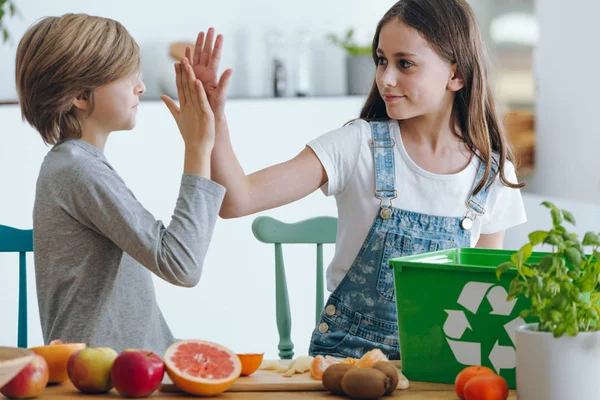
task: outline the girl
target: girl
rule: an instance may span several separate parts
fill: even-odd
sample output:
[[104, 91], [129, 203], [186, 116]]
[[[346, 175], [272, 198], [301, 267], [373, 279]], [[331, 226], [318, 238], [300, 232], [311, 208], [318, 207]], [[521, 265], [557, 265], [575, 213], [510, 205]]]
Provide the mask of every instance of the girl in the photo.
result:
[[148, 349], [160, 355], [175, 341], [156, 301], [151, 273], [177, 286], [191, 287], [198, 283], [225, 189], [210, 180], [210, 163], [215, 131], [213, 114], [201, 84], [194, 76], [188, 59], [175, 66], [180, 108], [168, 97], [162, 97], [176, 121], [185, 144], [185, 157], [179, 195], [171, 223], [166, 227], [152, 216], [137, 200], [105, 157], [103, 150], [111, 132], [134, 129], [140, 97], [146, 89], [139, 76], [139, 47], [122, 24], [110, 19], [80, 14], [67, 14], [60, 17], [46, 17], [26, 31], [19, 44], [16, 62], [16, 82], [23, 116], [40, 134], [45, 143], [54, 145], [43, 161], [37, 183], [33, 216], [36, 278], [41, 325], [45, 344], [57, 338], [65, 342], [82, 342], [97, 346], [109, 346], [119, 352], [127, 348]]
[[231, 71], [226, 71], [217, 84], [214, 60], [219, 58], [223, 38], [218, 37], [213, 51], [211, 29], [205, 44], [202, 32], [196, 46], [195, 72], [205, 85], [216, 119], [217, 136], [213, 158], [212, 178], [226, 187], [227, 191], [220, 214], [223, 218], [234, 218], [280, 206], [299, 199], [319, 188], [336, 198], [339, 218], [335, 255], [327, 271], [328, 289], [332, 291], [311, 340], [309, 354], [359, 358], [370, 349], [379, 348], [391, 359], [400, 359], [393, 275], [387, 264], [390, 258], [456, 247], [502, 248], [505, 230], [526, 220], [513, 163], [514, 159], [501, 126], [488, 73], [487, 59], [479, 29], [466, 0], [400, 0], [387, 12], [377, 26], [372, 48], [376, 71], [374, 83], [358, 120], [315, 139], [293, 159], [246, 176], [233, 154], [223, 109], [226, 87]]

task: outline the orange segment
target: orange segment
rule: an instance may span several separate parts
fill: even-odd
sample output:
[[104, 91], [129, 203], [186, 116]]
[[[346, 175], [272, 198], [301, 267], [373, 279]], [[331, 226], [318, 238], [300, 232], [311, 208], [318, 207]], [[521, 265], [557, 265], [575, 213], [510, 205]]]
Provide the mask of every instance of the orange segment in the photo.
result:
[[317, 355], [313, 360], [310, 371], [311, 371], [311, 376], [316, 379], [321, 380], [324, 372], [328, 367], [332, 365], [340, 362], [340, 360], [335, 358], [331, 356], [327, 356]]
[[241, 375], [242, 365], [239, 357], [226, 347], [209, 341], [193, 340], [182, 340], [171, 345], [165, 353], [164, 360], [167, 373], [175, 385], [185, 392], [196, 395], [209, 396], [219, 394], [227, 390], [237, 379]]
[[49, 378], [48, 383], [61, 383], [68, 380], [67, 367], [67, 363], [70, 356], [75, 351], [83, 349], [86, 347], [86, 343], [63, 343], [59, 340], [53, 340], [50, 345], [35, 347], [29, 349], [42, 356], [47, 362], [49, 369]]
[[247, 376], [253, 373], [259, 368], [263, 361], [264, 353], [247, 353], [243, 354], [236, 354], [240, 360], [242, 366], [241, 373], [242, 376]]
[[375, 364], [376, 362], [381, 361], [389, 361], [386, 355], [379, 349], [373, 349], [366, 353], [360, 358], [356, 364], [357, 367], [364, 368], [368, 368]]
[[359, 360], [359, 359], [349, 357], [347, 358], [342, 360], [341, 362], [342, 364], [346, 364], [355, 365], [356, 366]]

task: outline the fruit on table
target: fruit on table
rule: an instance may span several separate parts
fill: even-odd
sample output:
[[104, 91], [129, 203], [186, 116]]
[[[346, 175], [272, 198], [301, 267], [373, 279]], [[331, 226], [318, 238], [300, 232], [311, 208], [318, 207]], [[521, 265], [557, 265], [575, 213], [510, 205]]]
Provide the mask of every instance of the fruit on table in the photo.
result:
[[389, 386], [385, 394], [387, 395], [391, 394], [395, 391], [398, 386], [399, 380], [399, 371], [391, 362], [387, 361], [380, 361], [373, 364], [372, 368], [376, 369], [386, 374], [390, 380]]
[[495, 374], [482, 374], [469, 379], [464, 388], [464, 396], [465, 400], [506, 400], [508, 396], [508, 386], [504, 378]]
[[48, 383], [49, 373], [48, 365], [43, 357], [35, 353], [33, 360], [11, 380], [0, 389], [0, 393], [9, 398], [14, 399], [22, 399], [35, 397], [42, 393]]
[[238, 353], [237, 355], [240, 360], [242, 366], [241, 373], [242, 376], [248, 376], [255, 372], [261, 365], [264, 357], [264, 353], [248, 353], [240, 354]]
[[319, 380], [322, 379], [323, 373], [329, 366], [339, 363], [346, 364], [351, 364], [361, 368], [369, 368], [377, 362], [380, 361], [389, 361], [387, 357], [380, 349], [374, 349], [364, 354], [360, 359], [358, 359], [349, 357], [345, 359], [336, 358], [331, 356], [327, 356], [317, 355], [314, 359], [311, 368], [311, 373], [312, 377]]
[[289, 377], [293, 376], [296, 373], [303, 373], [308, 372], [311, 368], [314, 358], [315, 357], [309, 356], [301, 356], [296, 359], [292, 360], [292, 362], [287, 366], [280, 366], [276, 371], [283, 374], [284, 376]]
[[467, 382], [472, 378], [479, 375], [484, 375], [486, 374], [491, 375], [495, 375], [495, 372], [491, 369], [487, 367], [481, 366], [470, 366], [465, 368], [456, 376], [455, 383], [455, 387], [456, 393], [459, 398], [463, 400], [465, 399], [464, 394], [464, 388]]
[[312, 364], [310, 369], [312, 377], [318, 380], [321, 380], [324, 372], [329, 366], [336, 364], [341, 363], [341, 359], [336, 358], [329, 356], [317, 355], [313, 360]]
[[49, 345], [29, 348], [34, 352], [44, 357], [48, 365], [49, 371], [49, 378], [48, 383], [61, 383], [68, 380], [67, 366], [68, 360], [71, 354], [86, 347], [86, 343], [63, 343], [59, 340], [53, 340]]
[[277, 360], [265, 360], [261, 363], [260, 368], [262, 370], [277, 370], [279, 366], [279, 361]]
[[373, 368], [353, 368], [345, 373], [342, 379], [341, 383], [343, 391], [346, 395], [354, 399], [377, 399], [384, 395], [388, 389], [390, 384], [390, 379], [385, 373]]
[[111, 375], [111, 369], [114, 361], [118, 355], [116, 351], [109, 347], [87, 347], [81, 350], [78, 350], [72, 353], [68, 360], [67, 367], [68, 377], [75, 387], [84, 393], [94, 393], [98, 394], [105, 393], [111, 390], [113, 386]]
[[358, 361], [356, 365], [361, 368], [367, 368], [373, 366], [376, 362], [381, 361], [389, 361], [386, 355], [379, 349], [373, 349], [364, 354]]
[[324, 371], [322, 378], [323, 385], [325, 389], [335, 394], [344, 394], [343, 388], [341, 383], [344, 376], [349, 370], [357, 368], [355, 365], [338, 363], [330, 366]]
[[164, 363], [158, 355], [150, 351], [131, 349], [123, 351], [118, 355], [113, 364], [111, 370], [111, 377], [113, 385], [119, 394], [125, 397], [146, 397], [153, 393], [161, 384], [165, 371]]
[[239, 357], [226, 347], [209, 341], [193, 340], [184, 340], [173, 343], [166, 351], [164, 357], [165, 366], [168, 374], [175, 385], [185, 392], [202, 396], [212, 396], [226, 391], [240, 376], [242, 367]]

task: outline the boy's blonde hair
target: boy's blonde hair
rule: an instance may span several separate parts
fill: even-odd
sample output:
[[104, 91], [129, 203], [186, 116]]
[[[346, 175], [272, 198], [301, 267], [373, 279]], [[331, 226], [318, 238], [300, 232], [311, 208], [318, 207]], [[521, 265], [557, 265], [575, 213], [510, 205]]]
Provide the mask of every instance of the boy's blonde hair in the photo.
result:
[[81, 138], [81, 126], [76, 116], [73, 101], [76, 97], [89, 100], [90, 105], [89, 112], [93, 110], [94, 90], [98, 87], [137, 72], [140, 64], [139, 47], [123, 25], [111, 19], [83, 14], [66, 14], [59, 17], [45, 17], [27, 30], [19, 44], [16, 59], [16, 84], [23, 118], [40, 133], [45, 143], [55, 144], [67, 138]]

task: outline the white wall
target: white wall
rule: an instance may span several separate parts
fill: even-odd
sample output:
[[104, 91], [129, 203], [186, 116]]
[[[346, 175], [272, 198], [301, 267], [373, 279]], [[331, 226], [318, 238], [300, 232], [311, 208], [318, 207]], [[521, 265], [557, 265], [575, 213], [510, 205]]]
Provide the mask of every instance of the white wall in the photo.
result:
[[273, 30], [278, 30], [281, 37], [287, 41], [288, 66], [292, 75], [295, 50], [294, 41], [299, 31], [308, 31], [312, 38], [312, 55], [313, 94], [318, 95], [336, 95], [345, 94], [344, 52], [327, 41], [325, 35], [330, 32], [341, 34], [351, 27], [355, 28], [359, 39], [369, 45], [377, 23], [385, 11], [396, 1], [390, 0], [367, 1], [363, 0], [314, 0], [292, 1], [264, 0], [221, 0], [217, 1], [201, 0], [171, 0], [167, 2], [152, 0], [106, 0], [102, 1], [58, 0], [47, 1], [37, 0], [17, 0], [16, 4], [22, 17], [10, 19], [7, 24], [13, 37], [12, 45], [0, 45], [0, 100], [16, 99], [14, 88], [14, 57], [19, 39], [28, 27], [41, 17], [72, 12], [80, 12], [113, 18], [123, 23], [140, 45], [142, 52], [142, 68], [147, 87], [147, 98], [158, 98], [159, 90], [157, 82], [164, 70], [172, 71], [172, 63], [167, 56], [168, 43], [175, 41], [194, 41], [198, 32], [212, 26], [225, 35], [225, 45], [222, 62], [222, 68], [234, 67], [231, 89], [232, 96], [247, 94], [252, 97], [269, 96], [270, 75], [269, 52], [266, 37]]
[[597, 203], [600, 192], [600, 176], [597, 162], [600, 145], [600, 126], [598, 122], [599, 109], [600, 77], [598, 70], [600, 56], [596, 48], [596, 38], [600, 32], [597, 16], [600, 12], [600, 3], [586, 0], [575, 0], [567, 2], [560, 0], [539, 0], [536, 5], [540, 29], [540, 37], [536, 55], [536, 71], [538, 86], [536, 137], [536, 173], [532, 180], [532, 190], [545, 194], [563, 196]]

